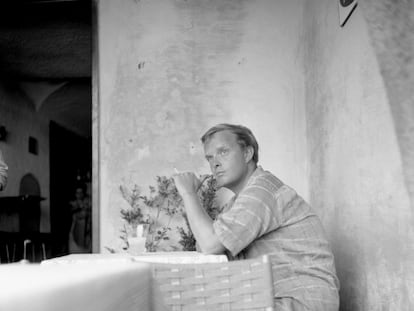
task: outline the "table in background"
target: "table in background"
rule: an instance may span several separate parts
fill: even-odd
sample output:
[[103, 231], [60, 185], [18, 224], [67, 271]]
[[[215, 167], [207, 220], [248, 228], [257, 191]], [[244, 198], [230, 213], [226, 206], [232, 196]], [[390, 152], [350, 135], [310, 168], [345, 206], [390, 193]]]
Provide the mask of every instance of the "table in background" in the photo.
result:
[[22, 259], [28, 259], [32, 262], [39, 262], [51, 256], [52, 236], [48, 233], [40, 233], [40, 204], [45, 198], [35, 195], [19, 195], [21, 196], [4, 197], [0, 197], [0, 263], [8, 263], [20, 261]]

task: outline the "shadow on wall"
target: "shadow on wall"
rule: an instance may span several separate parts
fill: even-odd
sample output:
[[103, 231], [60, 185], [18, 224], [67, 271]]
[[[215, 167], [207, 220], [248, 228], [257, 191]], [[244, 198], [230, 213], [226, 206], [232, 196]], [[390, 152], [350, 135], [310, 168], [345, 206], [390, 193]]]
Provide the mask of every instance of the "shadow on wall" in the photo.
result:
[[[363, 278], [367, 274], [363, 271], [358, 270], [365, 266], [363, 257], [364, 251], [355, 247], [359, 246], [350, 238], [345, 239], [342, 235], [341, 240], [338, 239], [332, 243], [334, 252], [338, 278], [341, 284], [340, 293], [340, 310], [343, 311], [366, 310], [365, 304], [368, 288], [367, 279]], [[355, 280], [359, 280], [358, 284], [355, 284]]]
[[387, 92], [388, 100], [393, 118], [400, 149], [404, 172], [405, 181], [410, 198], [411, 206], [411, 211], [414, 211], [414, 95], [412, 89], [414, 82], [414, 2], [410, 1], [365, 0], [361, 2], [361, 7], [367, 24], [371, 39]]

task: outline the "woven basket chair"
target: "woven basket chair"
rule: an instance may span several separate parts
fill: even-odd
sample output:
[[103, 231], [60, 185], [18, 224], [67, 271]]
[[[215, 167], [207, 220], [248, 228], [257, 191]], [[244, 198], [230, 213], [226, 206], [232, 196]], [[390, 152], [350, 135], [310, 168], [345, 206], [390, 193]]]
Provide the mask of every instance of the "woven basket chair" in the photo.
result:
[[161, 299], [170, 311], [223, 310], [263, 310], [267, 311], [274, 310], [273, 291], [271, 265], [268, 257], [264, 256], [259, 258], [221, 263], [191, 264], [176, 264], [156, 263], [152, 265], [154, 280], [154, 287], [153, 291], [154, 299]]

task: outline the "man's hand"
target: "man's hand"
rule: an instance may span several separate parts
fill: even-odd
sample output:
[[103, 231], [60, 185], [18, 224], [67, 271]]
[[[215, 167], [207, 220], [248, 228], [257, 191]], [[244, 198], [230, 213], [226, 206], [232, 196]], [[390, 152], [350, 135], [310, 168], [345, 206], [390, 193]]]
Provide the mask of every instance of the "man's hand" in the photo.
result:
[[182, 196], [188, 219], [192, 231], [203, 253], [212, 254], [220, 254], [224, 253], [226, 249], [221, 243], [215, 233], [213, 227], [213, 221], [203, 207], [197, 194], [197, 192], [203, 182], [207, 179], [208, 175], [204, 177], [202, 182], [199, 180], [193, 172], [184, 172], [180, 173], [178, 172], [172, 176], [179, 193]]
[[175, 184], [180, 195], [191, 194], [195, 194], [201, 183], [194, 173], [190, 172], [183, 172], [181, 173], [177, 173], [172, 176], [174, 180]]

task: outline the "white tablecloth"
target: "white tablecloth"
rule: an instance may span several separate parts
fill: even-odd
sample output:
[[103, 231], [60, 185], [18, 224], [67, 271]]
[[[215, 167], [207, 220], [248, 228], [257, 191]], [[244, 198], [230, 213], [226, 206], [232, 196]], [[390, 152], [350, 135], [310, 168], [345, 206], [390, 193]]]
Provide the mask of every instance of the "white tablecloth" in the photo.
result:
[[110, 254], [73, 254], [55, 258], [46, 260], [42, 262], [42, 265], [53, 264], [67, 264], [71, 263], [94, 262], [98, 263], [101, 262], [132, 262], [177, 263], [201, 263], [228, 262], [226, 255], [207, 255], [197, 252], [157, 252], [155, 253], [142, 253], [141, 255], [135, 256], [124, 253]]
[[8, 264], [0, 265], [0, 310], [9, 311], [73, 311], [77, 310], [86, 311], [135, 311], [140, 310], [144, 311], [151, 310], [152, 299], [151, 294], [151, 275], [150, 266], [144, 263], [111, 260], [100, 264], [93, 261], [80, 263], [73, 265]]
[[[162, 311], [166, 310], [163, 300], [157, 297], [157, 287], [152, 287], [153, 283], [150, 263], [203, 263], [226, 262], [228, 258], [224, 255], [206, 255], [196, 252], [161, 252], [156, 253], [143, 253], [137, 257], [125, 253], [121, 254], [73, 254], [46, 260], [39, 265], [9, 265], [0, 271], [0, 281], [5, 290], [0, 295], [0, 310], [21, 311], [73, 311], [77, 310], [86, 311], [144, 311], [149, 310]], [[10, 288], [6, 283], [11, 284]]]
[[228, 261], [227, 256], [223, 255], [208, 255], [197, 252], [157, 252], [155, 253], [143, 253], [138, 256], [133, 256], [133, 260], [136, 261], [144, 262], [165, 263], [211, 263], [226, 262]]
[[129, 263], [134, 262], [132, 256], [128, 254], [124, 253], [114, 254], [101, 254], [95, 253], [93, 254], [72, 254], [54, 258], [48, 259], [41, 262], [41, 266], [42, 265], [69, 264], [90, 262], [97, 263]]

